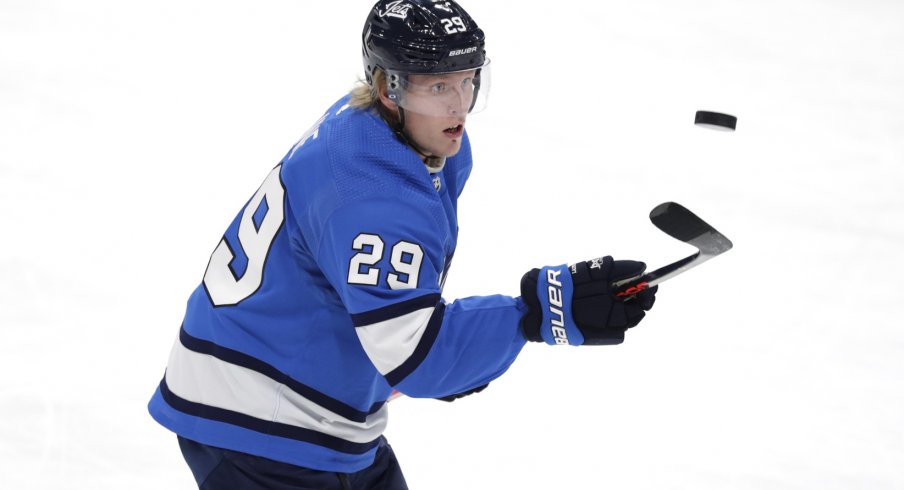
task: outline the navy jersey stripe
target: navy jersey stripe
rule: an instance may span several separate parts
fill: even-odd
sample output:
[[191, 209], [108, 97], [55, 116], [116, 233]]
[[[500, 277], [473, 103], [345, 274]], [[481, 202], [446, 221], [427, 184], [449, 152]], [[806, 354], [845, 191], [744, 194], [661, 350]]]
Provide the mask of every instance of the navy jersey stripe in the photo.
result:
[[218, 345], [212, 342], [196, 338], [187, 333], [183, 326], [180, 330], [180, 342], [188, 349], [198, 353], [211, 355], [219, 359], [260, 373], [283, 384], [304, 398], [349, 420], [361, 423], [366, 422], [367, 416], [376, 413], [386, 402], [375, 403], [369, 412], [364, 412], [359, 410], [303, 384], [272, 366], [260, 360], [243, 353]]
[[182, 398], [170, 391], [164, 378], [159, 385], [161, 394], [165, 402], [180, 412], [207, 419], [226, 423], [265, 434], [273, 435], [318, 445], [340, 452], [350, 454], [363, 454], [377, 446], [379, 442], [379, 438], [367, 443], [357, 443], [349, 441], [312, 430], [281, 423], [263, 420], [233, 411], [189, 401]]
[[385, 378], [391, 386], [395, 386], [416, 369], [423, 362], [433, 345], [439, 333], [442, 322], [445, 309], [445, 304], [439, 303], [431, 316], [427, 326], [417, 347], [410, 357], [398, 367], [385, 375]]
[[388, 320], [429, 307], [437, 306], [441, 301], [441, 295], [437, 293], [433, 293], [397, 303], [392, 304], [378, 309], [351, 315], [351, 319], [356, 327], [364, 326]]

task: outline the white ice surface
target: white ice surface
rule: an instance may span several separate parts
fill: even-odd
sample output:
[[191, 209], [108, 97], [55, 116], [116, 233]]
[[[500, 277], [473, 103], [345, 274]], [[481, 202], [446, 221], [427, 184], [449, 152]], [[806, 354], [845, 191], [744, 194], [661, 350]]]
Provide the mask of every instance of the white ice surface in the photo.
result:
[[[657, 203], [674, 199], [697, 212], [735, 242], [735, 250], [663, 285], [651, 316], [618, 348], [564, 348], [530, 344], [509, 372], [479, 396], [455, 402], [403, 399], [393, 402], [388, 433], [413, 489], [566, 488], [671, 489], [904, 489], [904, 264], [904, 3], [896, 0], [827, 0], [563, 2], [467, 0], [464, 4], [487, 32], [494, 71], [491, 107], [468, 121], [476, 165], [460, 206], [461, 239], [445, 297], [514, 293], [525, 269], [604, 255], [643, 259], [655, 268], [693, 251], [652, 227], [645, 215]], [[144, 406], [160, 378], [186, 303], [227, 223], [283, 154], [333, 100], [351, 86], [361, 71], [358, 42], [370, 0], [316, 2], [0, 0], [0, 489], [190, 489], [194, 483], [171, 434], [151, 421]], [[738, 115], [735, 133], [707, 131], [691, 124], [699, 108]]]

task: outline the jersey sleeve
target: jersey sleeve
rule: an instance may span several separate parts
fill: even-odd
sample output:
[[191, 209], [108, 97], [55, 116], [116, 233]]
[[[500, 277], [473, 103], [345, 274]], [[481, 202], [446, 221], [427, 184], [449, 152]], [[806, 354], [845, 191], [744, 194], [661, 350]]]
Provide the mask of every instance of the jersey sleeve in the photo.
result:
[[316, 255], [322, 271], [336, 291], [352, 319], [360, 344], [375, 367], [395, 389], [414, 397], [437, 397], [461, 392], [487, 383], [504, 373], [515, 359], [526, 341], [518, 325], [526, 307], [520, 299], [501, 295], [463, 298], [447, 304], [441, 295], [441, 285], [448, 258], [454, 246], [451, 234], [442, 229], [446, 224], [422, 208], [394, 198], [372, 199], [340, 207], [325, 221]]

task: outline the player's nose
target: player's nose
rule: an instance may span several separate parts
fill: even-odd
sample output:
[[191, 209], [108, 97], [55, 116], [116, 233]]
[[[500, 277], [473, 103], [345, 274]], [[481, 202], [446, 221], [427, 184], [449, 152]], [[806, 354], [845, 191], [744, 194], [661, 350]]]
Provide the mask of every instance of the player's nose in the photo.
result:
[[465, 92], [456, 89], [454, 95], [452, 96], [448, 106], [448, 115], [459, 116], [466, 114], [467, 110], [470, 106], [470, 96]]

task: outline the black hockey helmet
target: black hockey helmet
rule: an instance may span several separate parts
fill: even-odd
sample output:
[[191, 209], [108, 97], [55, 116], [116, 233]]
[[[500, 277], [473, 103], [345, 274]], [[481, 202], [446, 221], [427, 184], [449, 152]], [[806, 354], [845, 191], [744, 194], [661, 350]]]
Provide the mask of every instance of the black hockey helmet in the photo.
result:
[[[362, 51], [366, 82], [373, 87], [373, 74], [379, 69], [386, 73], [389, 84], [390, 98], [403, 103], [408, 75], [417, 74], [447, 74], [475, 70], [477, 75], [467, 81], [473, 91], [468, 111], [483, 109], [488, 89], [488, 60], [486, 56], [484, 33], [465, 10], [453, 0], [381, 0], [374, 5], [369, 14], [362, 33]], [[484, 89], [481, 104], [477, 104], [481, 85]]]

